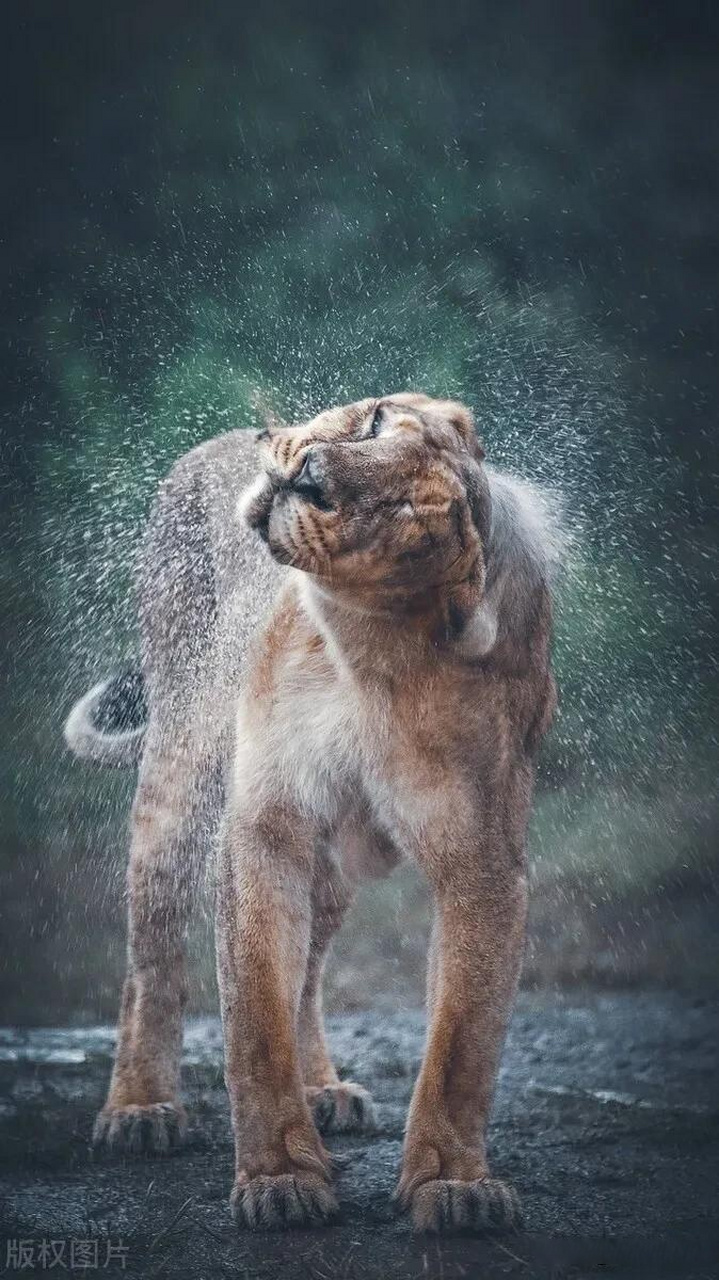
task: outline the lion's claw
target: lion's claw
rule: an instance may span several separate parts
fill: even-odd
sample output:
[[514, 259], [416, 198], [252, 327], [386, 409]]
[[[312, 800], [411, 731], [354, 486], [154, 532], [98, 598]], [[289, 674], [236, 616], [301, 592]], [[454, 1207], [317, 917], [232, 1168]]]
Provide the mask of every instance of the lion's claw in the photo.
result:
[[262, 1175], [243, 1183], [236, 1184], [231, 1197], [231, 1208], [237, 1226], [254, 1230], [275, 1230], [293, 1227], [322, 1225], [337, 1213], [337, 1203], [331, 1188], [318, 1176], [301, 1172], [271, 1176]]
[[181, 1145], [185, 1137], [187, 1122], [184, 1108], [170, 1101], [144, 1105], [130, 1105], [122, 1107], [103, 1109], [96, 1118], [92, 1141], [95, 1148], [103, 1148], [113, 1152], [135, 1154], [165, 1154]]
[[487, 1178], [470, 1181], [450, 1180], [434, 1180], [423, 1183], [413, 1194], [411, 1204], [413, 1227], [419, 1231], [441, 1232], [462, 1231], [483, 1232], [497, 1230], [510, 1230], [519, 1228], [522, 1222], [521, 1207], [517, 1194], [511, 1186], [499, 1180]]
[[305, 1088], [305, 1097], [312, 1111], [315, 1124], [320, 1133], [372, 1133], [376, 1126], [376, 1116], [372, 1097], [365, 1089], [356, 1084], [350, 1082], [319, 1088]]

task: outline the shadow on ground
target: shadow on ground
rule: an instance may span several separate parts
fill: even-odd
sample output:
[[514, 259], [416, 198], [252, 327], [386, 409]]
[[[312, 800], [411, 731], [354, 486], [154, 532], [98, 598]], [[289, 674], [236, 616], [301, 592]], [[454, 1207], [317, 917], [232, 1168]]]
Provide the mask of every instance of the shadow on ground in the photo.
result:
[[339, 1070], [371, 1088], [378, 1103], [379, 1123], [375, 1137], [332, 1139], [329, 1146], [342, 1158], [336, 1181], [342, 1216], [330, 1229], [279, 1234], [238, 1234], [226, 1209], [233, 1168], [228, 1108], [222, 1081], [220, 1028], [216, 1019], [195, 1020], [186, 1031], [185, 1083], [194, 1128], [184, 1152], [164, 1159], [93, 1159], [87, 1140], [106, 1085], [113, 1043], [111, 1028], [0, 1031], [0, 1269], [39, 1275], [50, 1269], [52, 1241], [67, 1266], [89, 1248], [89, 1268], [146, 1278], [169, 1276], [363, 1280], [367, 1278], [551, 1277], [556, 1280], [598, 1275], [715, 1277], [719, 1248], [719, 1153], [715, 1079], [719, 1006], [663, 993], [562, 997], [526, 994], [520, 998], [504, 1060], [491, 1134], [491, 1153], [495, 1173], [516, 1183], [524, 1201], [527, 1231], [514, 1236], [442, 1239], [414, 1236], [389, 1202], [397, 1176], [405, 1111], [422, 1051], [423, 1021], [420, 1013], [342, 1015], [329, 1021]]

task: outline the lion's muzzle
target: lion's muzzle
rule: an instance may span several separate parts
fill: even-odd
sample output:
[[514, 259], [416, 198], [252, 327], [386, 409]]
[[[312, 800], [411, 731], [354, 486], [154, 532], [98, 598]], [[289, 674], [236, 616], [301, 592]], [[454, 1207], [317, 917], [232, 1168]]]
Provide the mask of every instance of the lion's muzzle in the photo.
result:
[[302, 498], [322, 510], [329, 510], [331, 505], [328, 500], [327, 495], [325, 474], [314, 450], [308, 450], [305, 456], [299, 471], [295, 476], [283, 484], [282, 488]]

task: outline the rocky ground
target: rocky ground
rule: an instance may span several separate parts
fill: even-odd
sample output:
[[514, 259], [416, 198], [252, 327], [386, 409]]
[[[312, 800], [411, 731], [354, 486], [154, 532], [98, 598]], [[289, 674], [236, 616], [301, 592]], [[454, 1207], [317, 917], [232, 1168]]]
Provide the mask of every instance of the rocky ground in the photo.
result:
[[276, 1234], [238, 1234], [226, 1209], [233, 1165], [228, 1110], [222, 1082], [220, 1030], [216, 1019], [195, 1020], [186, 1036], [185, 1081], [195, 1125], [185, 1151], [167, 1158], [93, 1158], [87, 1140], [106, 1085], [112, 1049], [111, 1028], [0, 1031], [0, 1270], [30, 1274], [86, 1268], [140, 1277], [229, 1277], [321, 1280], [379, 1278], [535, 1277], [570, 1280], [593, 1275], [704, 1278], [719, 1276], [719, 1105], [715, 1090], [719, 1006], [665, 994], [524, 995], [520, 998], [501, 1072], [490, 1144], [494, 1170], [517, 1185], [525, 1205], [526, 1229], [520, 1234], [478, 1238], [415, 1237], [389, 1202], [398, 1172], [404, 1115], [422, 1049], [422, 1014], [345, 1014], [329, 1021], [340, 1072], [371, 1088], [378, 1105], [379, 1129], [374, 1137], [331, 1139], [329, 1145], [342, 1158], [336, 1181], [342, 1216], [331, 1229]]

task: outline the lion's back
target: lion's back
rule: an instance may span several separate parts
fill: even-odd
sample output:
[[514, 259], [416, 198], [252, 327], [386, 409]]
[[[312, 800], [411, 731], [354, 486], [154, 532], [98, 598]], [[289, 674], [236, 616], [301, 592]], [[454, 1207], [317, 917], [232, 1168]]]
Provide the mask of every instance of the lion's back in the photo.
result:
[[178, 459], [158, 489], [144, 537], [138, 565], [137, 585], [143, 668], [152, 702], [189, 694], [191, 686], [212, 686], [217, 701], [239, 679], [247, 650], [269, 612], [282, 576], [282, 569], [261, 551], [257, 538], [237, 516], [237, 500], [256, 472], [256, 448], [252, 433], [238, 429], [202, 443]]

